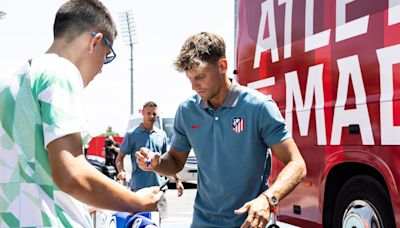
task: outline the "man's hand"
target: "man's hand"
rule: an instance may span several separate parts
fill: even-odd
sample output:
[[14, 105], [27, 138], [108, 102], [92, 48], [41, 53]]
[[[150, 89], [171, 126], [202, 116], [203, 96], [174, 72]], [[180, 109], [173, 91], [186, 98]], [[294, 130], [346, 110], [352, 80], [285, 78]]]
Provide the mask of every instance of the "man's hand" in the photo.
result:
[[176, 179], [176, 187], [178, 195], [178, 197], [182, 196], [184, 189], [184, 187], [182, 181], [180, 179]]
[[126, 172], [124, 171], [122, 171], [118, 173], [117, 178], [117, 179], [121, 181], [125, 181], [126, 179]]
[[157, 209], [157, 204], [163, 194], [163, 191], [160, 191], [158, 187], [149, 187], [147, 188], [143, 188], [135, 192], [139, 197], [140, 198], [144, 200], [144, 204], [142, 204], [141, 212], [142, 211], [156, 211]]
[[157, 167], [160, 163], [160, 157], [161, 157], [160, 153], [154, 152], [152, 152], [148, 149], [144, 147], [143, 146], [140, 150], [135, 153], [137, 163], [140, 168], [145, 171], [154, 171], [155, 167]]
[[261, 195], [260, 196], [246, 203], [240, 208], [234, 211], [237, 215], [243, 214], [247, 212], [249, 214], [248, 215], [245, 221], [242, 225], [241, 228], [245, 228], [250, 227], [255, 228], [260, 227], [264, 228], [267, 225], [270, 218], [270, 212], [269, 203], [266, 197], [265, 197]]
[[109, 149], [114, 149], [115, 148], [114, 144], [111, 145], [106, 147]]

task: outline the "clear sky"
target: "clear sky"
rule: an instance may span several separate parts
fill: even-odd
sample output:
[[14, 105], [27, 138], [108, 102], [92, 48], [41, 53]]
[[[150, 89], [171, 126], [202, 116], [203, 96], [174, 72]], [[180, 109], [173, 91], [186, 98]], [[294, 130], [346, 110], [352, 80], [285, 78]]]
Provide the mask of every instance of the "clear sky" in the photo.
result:
[[[152, 100], [159, 104], [159, 109], [164, 115], [173, 116], [179, 103], [194, 93], [185, 75], [176, 71], [172, 64], [179, 51], [181, 46], [188, 36], [203, 31], [209, 31], [219, 34], [225, 39], [227, 46], [227, 55], [229, 62], [229, 73], [233, 72], [234, 38], [234, 0], [102, 0], [108, 8], [119, 26], [119, 13], [126, 10], [133, 10], [136, 29], [136, 37], [137, 43], [134, 47], [134, 107], [136, 115], [145, 101]], [[8, 14], [0, 22], [0, 77], [19, 62], [28, 59], [45, 52], [53, 41], [52, 30], [55, 13], [64, 0], [0, 0], [0, 11], [4, 11]], [[111, 126], [113, 130], [123, 135], [130, 117], [130, 49], [124, 43], [121, 35], [115, 41], [113, 47], [117, 55], [117, 59], [103, 67], [103, 72], [96, 77], [85, 90], [86, 111], [91, 133], [95, 136], [106, 131], [107, 127]]]

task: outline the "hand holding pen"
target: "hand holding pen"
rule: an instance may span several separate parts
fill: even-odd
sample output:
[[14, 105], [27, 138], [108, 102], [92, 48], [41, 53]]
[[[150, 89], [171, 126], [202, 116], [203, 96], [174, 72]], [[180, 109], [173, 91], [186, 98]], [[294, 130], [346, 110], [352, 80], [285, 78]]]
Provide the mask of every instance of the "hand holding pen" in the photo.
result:
[[148, 148], [142, 147], [140, 150], [135, 153], [137, 163], [140, 168], [145, 171], [153, 171], [155, 167], [157, 167], [160, 163], [160, 157], [161, 157], [160, 153], [150, 151]]

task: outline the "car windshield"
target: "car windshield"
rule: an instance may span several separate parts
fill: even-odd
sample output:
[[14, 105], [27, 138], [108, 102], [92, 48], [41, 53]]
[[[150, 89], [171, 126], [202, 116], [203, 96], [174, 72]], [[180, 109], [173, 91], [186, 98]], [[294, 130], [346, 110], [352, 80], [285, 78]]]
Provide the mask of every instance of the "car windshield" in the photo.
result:
[[[132, 130], [133, 130], [140, 125], [143, 121], [143, 117], [135, 117], [130, 119], [128, 124], [127, 131]], [[157, 121], [156, 121], [154, 126], [158, 128], [160, 128], [160, 119], [157, 115]]]
[[163, 129], [166, 133], [167, 137], [167, 143], [170, 144], [172, 139], [173, 134], [173, 130], [174, 118], [163, 118]]

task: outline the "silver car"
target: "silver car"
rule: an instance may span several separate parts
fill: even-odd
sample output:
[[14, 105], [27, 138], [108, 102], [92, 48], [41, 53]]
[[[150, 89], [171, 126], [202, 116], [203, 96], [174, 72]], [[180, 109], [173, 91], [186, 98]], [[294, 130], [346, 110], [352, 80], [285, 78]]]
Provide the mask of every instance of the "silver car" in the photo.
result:
[[[178, 173], [178, 175], [182, 180], [182, 182], [194, 184], [197, 184], [197, 160], [195, 156], [195, 154], [193, 150], [191, 150], [187, 159], [185, 165], [182, 170]], [[161, 118], [162, 121], [161, 126], [162, 124], [162, 129], [166, 132], [167, 136], [168, 147], [169, 146], [170, 146], [173, 134], [173, 130], [174, 118]], [[170, 179], [170, 183], [173, 183], [175, 180], [171, 177], [167, 177]]]

